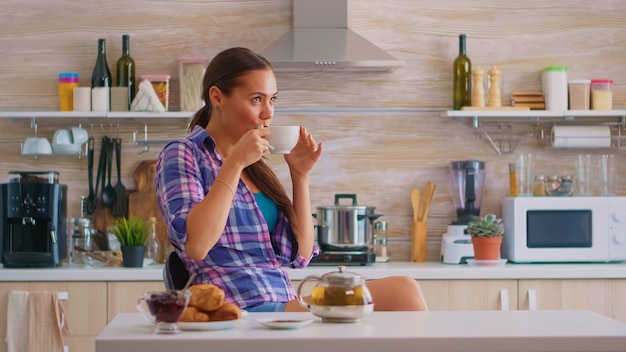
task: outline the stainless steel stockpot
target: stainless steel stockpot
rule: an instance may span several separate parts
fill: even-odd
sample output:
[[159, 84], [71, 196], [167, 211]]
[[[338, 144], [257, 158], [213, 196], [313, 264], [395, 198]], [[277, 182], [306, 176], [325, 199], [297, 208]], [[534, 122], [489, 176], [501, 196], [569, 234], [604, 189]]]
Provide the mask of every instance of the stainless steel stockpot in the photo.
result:
[[[329, 247], [339, 247], [345, 249], [367, 246], [371, 245], [372, 239], [372, 222], [382, 214], [374, 214], [375, 207], [357, 205], [357, 201], [356, 194], [335, 194], [335, 204], [330, 206], [322, 206], [316, 207], [317, 211], [316, 216], [318, 224], [318, 243], [323, 250]], [[352, 199], [351, 205], [344, 205], [340, 204], [340, 199]]]

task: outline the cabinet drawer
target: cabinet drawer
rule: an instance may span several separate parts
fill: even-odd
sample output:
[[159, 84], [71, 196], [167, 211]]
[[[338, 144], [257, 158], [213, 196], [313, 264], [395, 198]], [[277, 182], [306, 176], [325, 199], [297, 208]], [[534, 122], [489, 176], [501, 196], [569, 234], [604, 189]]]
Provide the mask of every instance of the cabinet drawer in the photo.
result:
[[8, 299], [9, 292], [13, 290], [18, 291], [35, 291], [42, 290], [62, 292], [67, 293], [67, 300], [62, 300], [61, 303], [64, 307], [67, 315], [71, 336], [96, 336], [106, 327], [107, 321], [106, 311], [107, 301], [106, 283], [102, 282], [4, 282], [0, 284], [0, 336], [4, 337], [6, 333], [6, 319]]
[[504, 309], [513, 310], [517, 310], [518, 306], [518, 284], [517, 280], [418, 280], [430, 310], [434, 311], [459, 310], [499, 310]]

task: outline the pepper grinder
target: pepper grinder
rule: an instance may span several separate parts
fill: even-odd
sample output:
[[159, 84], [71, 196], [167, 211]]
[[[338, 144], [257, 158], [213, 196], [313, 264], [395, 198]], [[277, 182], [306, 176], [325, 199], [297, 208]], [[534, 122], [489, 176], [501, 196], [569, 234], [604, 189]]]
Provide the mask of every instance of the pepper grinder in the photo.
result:
[[387, 247], [387, 221], [378, 221], [374, 223], [374, 238], [373, 243], [374, 247], [375, 259], [376, 262], [387, 262], [390, 258], [390, 253]]
[[484, 94], [485, 94], [484, 87], [484, 71], [481, 67], [477, 67], [472, 70], [472, 84], [473, 82], [472, 91], [472, 96], [471, 107], [485, 107], [485, 103]]
[[501, 71], [495, 66], [488, 71], [489, 77], [489, 84], [490, 82], [489, 91], [489, 96], [487, 106], [492, 107], [501, 107]]

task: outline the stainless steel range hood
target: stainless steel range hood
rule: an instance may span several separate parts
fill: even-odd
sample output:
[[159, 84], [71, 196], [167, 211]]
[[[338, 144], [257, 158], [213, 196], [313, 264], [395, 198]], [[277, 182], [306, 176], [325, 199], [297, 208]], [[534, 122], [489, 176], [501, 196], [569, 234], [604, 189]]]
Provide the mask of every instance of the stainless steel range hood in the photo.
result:
[[304, 71], [388, 71], [404, 66], [404, 61], [399, 60], [348, 28], [347, 23], [347, 0], [293, 0], [293, 26], [287, 34], [261, 52], [271, 63], [275, 71], [289, 71], [293, 72]]

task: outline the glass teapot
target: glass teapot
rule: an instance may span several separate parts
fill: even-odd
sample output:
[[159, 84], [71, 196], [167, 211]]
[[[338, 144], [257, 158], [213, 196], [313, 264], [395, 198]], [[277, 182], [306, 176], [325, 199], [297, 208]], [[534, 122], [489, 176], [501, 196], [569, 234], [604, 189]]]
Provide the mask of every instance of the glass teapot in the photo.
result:
[[[372, 312], [374, 305], [370, 292], [366, 286], [364, 277], [357, 274], [345, 271], [345, 266], [339, 266], [337, 271], [327, 273], [321, 276], [309, 276], [305, 277], [299, 286], [297, 292], [300, 305], [311, 312], [314, 315], [322, 318], [322, 321], [337, 322], [356, 322], [363, 316]], [[302, 289], [308, 281], [318, 281], [313, 289], [310, 304], [306, 303], [301, 294]]]

